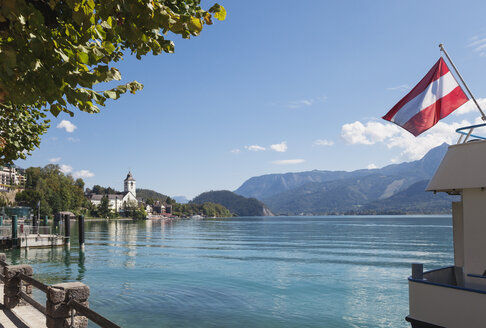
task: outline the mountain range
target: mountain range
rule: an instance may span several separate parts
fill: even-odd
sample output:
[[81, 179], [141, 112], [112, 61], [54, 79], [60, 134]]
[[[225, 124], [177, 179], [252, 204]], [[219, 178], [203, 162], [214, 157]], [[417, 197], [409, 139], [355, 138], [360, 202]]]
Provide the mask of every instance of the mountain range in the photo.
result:
[[458, 197], [440, 193], [435, 195], [424, 190], [436, 170], [447, 150], [448, 145], [444, 144], [432, 149], [421, 159], [415, 161], [389, 165], [379, 169], [364, 169], [353, 171], [326, 171], [316, 170], [303, 172], [265, 175], [251, 178], [245, 181], [234, 193], [247, 197], [253, 197], [265, 203], [272, 212], [278, 215], [378, 214], [435, 213], [450, 213], [451, 201]]

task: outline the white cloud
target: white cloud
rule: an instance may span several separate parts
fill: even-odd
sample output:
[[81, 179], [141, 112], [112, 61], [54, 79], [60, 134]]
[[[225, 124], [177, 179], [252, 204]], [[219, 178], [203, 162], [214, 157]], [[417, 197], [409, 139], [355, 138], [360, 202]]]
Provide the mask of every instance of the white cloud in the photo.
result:
[[[452, 113], [452, 115], [458, 116], [470, 113], [476, 113], [480, 116], [480, 113], [476, 105], [472, 99], [471, 99]], [[480, 106], [483, 111], [486, 111], [486, 98], [477, 98], [477, 100]]]
[[[379, 143], [384, 143], [388, 149], [394, 148], [401, 149], [400, 155], [396, 158], [392, 159], [392, 162], [398, 162], [406, 160], [416, 160], [422, 158], [430, 149], [440, 145], [445, 142], [451, 144], [455, 143], [459, 135], [454, 131], [458, 128], [472, 124], [469, 121], [464, 120], [461, 122], [449, 124], [442, 122], [437, 123], [434, 127], [418, 137], [415, 137], [405, 130], [395, 125], [390, 123], [368, 122], [364, 124], [358, 121], [348, 124], [342, 125], [341, 137], [349, 144], [354, 144], [373, 145]], [[480, 117], [477, 121], [480, 122]]]
[[372, 163], [368, 165], [367, 168], [368, 169], [375, 169], [378, 167], [374, 164]]
[[72, 172], [73, 169], [72, 166], [63, 164], [61, 166], [60, 164], [60, 169], [64, 174], [68, 174]]
[[237, 148], [232, 150], [229, 152], [236, 154], [240, 153], [241, 151], [241, 150]]
[[410, 86], [407, 84], [401, 84], [403, 85], [394, 86], [396, 87], [391, 87], [387, 88], [387, 90], [392, 91], [405, 91], [410, 89]]
[[49, 161], [51, 163], [55, 163], [60, 161], [61, 159], [61, 157], [57, 157], [53, 158], [50, 158]]
[[328, 97], [324, 96], [322, 97], [318, 97], [293, 101], [291, 101], [287, 102], [286, 107], [293, 109], [294, 109], [311, 106], [317, 103], [322, 103], [326, 101]]
[[278, 144], [273, 144], [269, 147], [273, 150], [277, 152], [286, 152], [288, 148], [286, 142], [287, 141], [284, 141]]
[[77, 179], [78, 178], [90, 178], [94, 176], [94, 175], [95, 174], [88, 170], [81, 170], [74, 172], [73, 177]]
[[334, 141], [329, 140], [325, 139], [318, 139], [314, 141], [314, 146], [332, 146], [334, 145]]
[[277, 160], [272, 162], [273, 164], [280, 165], [291, 165], [300, 164], [306, 161], [303, 159], [290, 159], [288, 160]]
[[68, 137], [67, 140], [71, 142], [78, 142], [81, 140], [78, 138]]
[[287, 107], [293, 109], [297, 108], [306, 107], [310, 106], [314, 104], [314, 101], [311, 99], [306, 99], [302, 100], [294, 101], [290, 101], [287, 103]]
[[478, 36], [474, 36], [476, 37], [471, 38], [471, 42], [467, 45], [470, 47], [474, 48], [474, 51], [478, 53], [481, 57], [485, 57], [486, 55], [486, 38], [482, 38]]
[[77, 128], [74, 124], [67, 120], [62, 120], [57, 126], [57, 128], [63, 128], [67, 131], [65, 132], [72, 133]]
[[373, 121], [369, 122], [365, 125], [358, 121], [357, 122], [342, 125], [341, 137], [349, 144], [362, 144], [371, 145], [377, 142], [381, 142], [388, 138], [400, 133], [403, 130], [396, 125], [392, 124], [385, 124]]
[[267, 149], [263, 147], [258, 145], [251, 145], [249, 146], [245, 146], [245, 150], [246, 149], [250, 151], [256, 151], [254, 152], [260, 151], [264, 151]]

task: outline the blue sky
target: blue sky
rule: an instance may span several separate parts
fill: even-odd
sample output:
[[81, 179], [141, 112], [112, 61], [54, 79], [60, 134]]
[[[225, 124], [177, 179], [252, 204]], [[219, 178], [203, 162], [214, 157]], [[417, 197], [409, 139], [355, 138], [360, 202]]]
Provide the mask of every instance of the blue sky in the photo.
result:
[[[109, 102], [100, 114], [92, 115], [79, 112], [72, 118], [65, 114], [52, 120], [51, 128], [30, 158], [16, 162], [20, 167], [43, 166], [54, 161], [76, 177], [83, 177], [89, 187], [96, 184], [122, 189], [122, 181], [130, 168], [139, 187], [152, 189], [172, 196], [183, 195], [191, 198], [206, 190], [235, 189], [250, 177], [264, 174], [314, 170], [351, 170], [369, 167], [380, 167], [393, 163], [418, 159], [429, 149], [442, 143], [456, 141], [454, 129], [462, 124], [473, 123], [479, 116], [469, 103], [418, 138], [380, 118], [422, 78], [440, 56], [438, 44], [443, 43], [477, 98], [486, 106], [486, 78], [486, 27], [484, 20], [486, 1], [352, 1], [222, 0], [228, 12], [227, 20], [205, 28], [200, 36], [187, 41], [173, 35], [177, 51], [172, 55], [149, 56], [139, 61], [129, 56], [115, 66], [121, 71], [124, 83], [135, 79], [145, 85], [144, 91]], [[207, 9], [213, 2], [203, 1]]]

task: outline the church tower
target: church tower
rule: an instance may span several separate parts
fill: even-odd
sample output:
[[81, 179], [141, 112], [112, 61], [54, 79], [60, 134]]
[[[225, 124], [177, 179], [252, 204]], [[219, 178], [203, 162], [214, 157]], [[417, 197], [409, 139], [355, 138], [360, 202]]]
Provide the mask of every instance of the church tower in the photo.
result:
[[131, 192], [135, 198], [136, 196], [136, 182], [132, 175], [130, 171], [129, 171], [125, 180], [124, 181], [124, 191], [127, 192]]

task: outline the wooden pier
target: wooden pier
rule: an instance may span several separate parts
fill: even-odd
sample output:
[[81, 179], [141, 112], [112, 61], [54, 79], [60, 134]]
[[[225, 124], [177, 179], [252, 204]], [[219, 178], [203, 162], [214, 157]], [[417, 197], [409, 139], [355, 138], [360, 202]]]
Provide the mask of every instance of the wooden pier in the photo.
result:
[[[0, 300], [0, 326], [6, 328], [46, 328], [46, 319], [44, 315], [39, 311], [33, 307], [29, 305], [19, 306], [13, 309], [8, 309], [4, 306], [2, 297]], [[3, 295], [4, 293], [4, 285], [0, 283], [0, 294]]]
[[[0, 305], [0, 327], [20, 327], [25, 328], [30, 327], [65, 328], [69, 327], [76, 328], [86, 328], [89, 320], [101, 327], [112, 328], [121, 328], [116, 324], [89, 308], [89, 300], [90, 290], [88, 286], [80, 282], [69, 282], [52, 285], [47, 285], [33, 278], [33, 268], [29, 265], [8, 265], [5, 261], [7, 256], [3, 253], [0, 254], [0, 281], [4, 283], [0, 285], [0, 292], [3, 296], [3, 301]], [[36, 288], [46, 294], [45, 306], [32, 297], [33, 288]]]
[[[49, 227], [47, 217], [44, 218], [43, 225], [39, 225], [39, 219], [34, 218], [32, 226], [18, 221], [17, 216], [13, 215], [8, 222], [0, 215], [0, 249], [40, 247], [52, 247], [66, 245], [70, 245], [70, 227], [71, 215], [57, 215], [54, 219], [53, 225]], [[82, 249], [84, 246], [84, 216], [80, 215], [78, 218], [79, 232], [79, 244]]]

